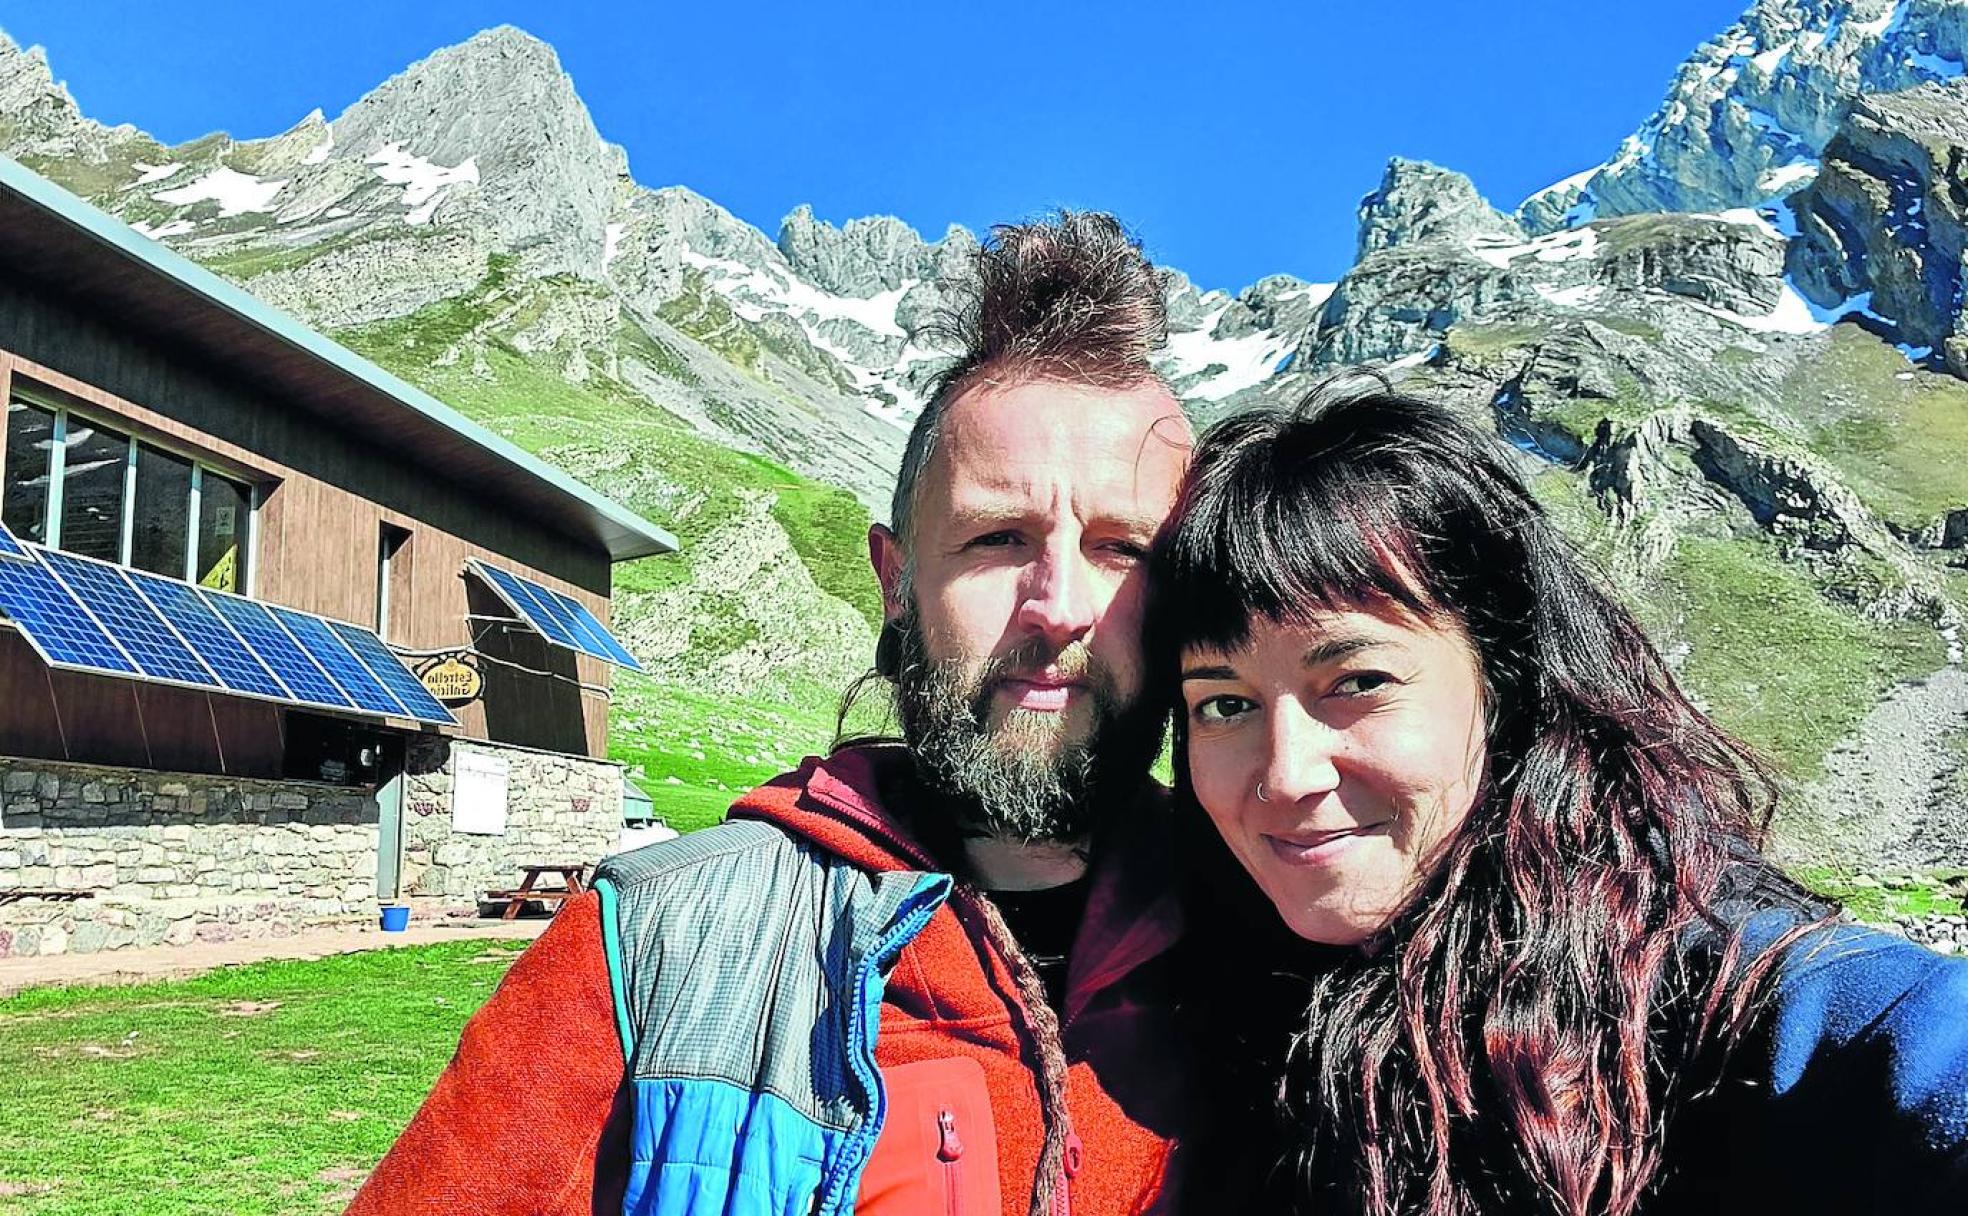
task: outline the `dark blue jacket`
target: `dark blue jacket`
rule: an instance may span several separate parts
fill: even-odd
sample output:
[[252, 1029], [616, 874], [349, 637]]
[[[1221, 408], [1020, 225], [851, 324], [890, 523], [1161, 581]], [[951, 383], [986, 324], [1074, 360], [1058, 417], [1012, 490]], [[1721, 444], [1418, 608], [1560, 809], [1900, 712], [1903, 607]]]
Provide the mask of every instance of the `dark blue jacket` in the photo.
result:
[[[1786, 948], [1770, 992], [1741, 1044], [1730, 1054], [1712, 1093], [1686, 1101], [1665, 1130], [1664, 1166], [1656, 1197], [1642, 1209], [1649, 1216], [1680, 1212], [1893, 1213], [1968, 1213], [1968, 960], [1946, 957], [1892, 935], [1853, 924], [1816, 929]], [[1747, 949], [1762, 950], [1799, 922], [1797, 905], [1765, 898], [1737, 910]]]
[[[1732, 872], [1715, 906], [1721, 922], [1684, 937], [1670, 987], [1684, 995], [1664, 1002], [1653, 1026], [1661, 1072], [1655, 1079], [1670, 1115], [1662, 1135], [1662, 1165], [1639, 1216], [1806, 1214], [1813, 1216], [1968, 1216], [1968, 959], [1950, 958], [1886, 933], [1853, 924], [1820, 924], [1829, 910], [1773, 871], [1752, 863]], [[1290, 976], [1341, 963], [1342, 953], [1287, 940], [1247, 902], [1232, 907], [1272, 965], [1195, 955], [1200, 978], [1221, 988], [1228, 967], [1253, 996], [1236, 1016], [1198, 1017], [1202, 1041], [1219, 1045], [1205, 1074], [1218, 1077], [1219, 1133], [1200, 1148], [1192, 1198], [1202, 1210], [1345, 1214], [1346, 1201], [1303, 1197], [1281, 1161], [1299, 1136], [1280, 1121], [1274, 1104], [1285, 1036], [1303, 1021], [1304, 981]], [[1715, 1042], [1692, 1058], [1685, 1049], [1698, 994], [1718, 981], [1731, 937], [1742, 936], [1734, 974], [1795, 930], [1815, 925], [1788, 944], [1732, 1051]], [[1251, 1013], [1252, 1007], [1284, 1010], [1286, 1030], [1269, 1014]]]

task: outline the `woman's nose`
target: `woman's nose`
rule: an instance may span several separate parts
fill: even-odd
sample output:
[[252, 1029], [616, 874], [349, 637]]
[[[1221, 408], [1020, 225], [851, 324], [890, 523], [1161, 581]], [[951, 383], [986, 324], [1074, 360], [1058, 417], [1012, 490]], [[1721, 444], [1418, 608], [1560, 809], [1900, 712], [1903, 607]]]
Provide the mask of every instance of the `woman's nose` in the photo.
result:
[[1277, 702], [1270, 715], [1269, 752], [1260, 782], [1266, 803], [1288, 803], [1330, 792], [1340, 783], [1335, 758], [1338, 741], [1337, 732], [1309, 712], [1294, 698], [1286, 697]]

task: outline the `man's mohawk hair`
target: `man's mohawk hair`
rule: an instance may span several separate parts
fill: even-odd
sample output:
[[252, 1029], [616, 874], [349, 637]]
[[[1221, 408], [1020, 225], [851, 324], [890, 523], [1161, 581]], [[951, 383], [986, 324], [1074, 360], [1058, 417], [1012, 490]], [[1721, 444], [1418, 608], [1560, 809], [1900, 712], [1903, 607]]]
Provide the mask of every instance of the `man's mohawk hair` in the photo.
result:
[[991, 239], [974, 255], [972, 276], [944, 285], [957, 301], [923, 330], [929, 344], [957, 350], [957, 358], [930, 383], [927, 402], [907, 441], [892, 505], [891, 524], [907, 539], [915, 488], [937, 442], [943, 409], [962, 392], [977, 384], [1045, 380], [1099, 388], [1126, 389], [1159, 378], [1152, 359], [1167, 343], [1165, 279], [1117, 219], [1105, 213], [1061, 211], [1041, 221], [993, 227]]
[[963, 353], [938, 379], [933, 396], [948, 396], [978, 378], [1050, 378], [1102, 386], [1127, 386], [1155, 375], [1151, 359], [1167, 340], [1163, 277], [1116, 218], [1105, 213], [1061, 211], [1046, 221], [994, 227], [992, 238], [976, 255], [975, 274], [956, 308], [931, 327], [931, 335]]

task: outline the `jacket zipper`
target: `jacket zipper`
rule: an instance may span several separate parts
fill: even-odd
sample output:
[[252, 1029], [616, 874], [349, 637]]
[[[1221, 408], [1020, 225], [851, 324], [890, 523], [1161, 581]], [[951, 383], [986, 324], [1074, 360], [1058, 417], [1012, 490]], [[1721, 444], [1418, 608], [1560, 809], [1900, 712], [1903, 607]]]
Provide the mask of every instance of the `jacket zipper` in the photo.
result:
[[1061, 1174], [1053, 1193], [1049, 1216], [1071, 1216], [1072, 1210], [1071, 1190], [1075, 1179], [1082, 1168], [1083, 1146], [1077, 1134], [1069, 1131], [1062, 1160]]
[[939, 1139], [937, 1157], [942, 1163], [946, 1197], [945, 1216], [962, 1216], [960, 1159], [964, 1151], [962, 1142], [958, 1135], [955, 1115], [951, 1110], [945, 1109], [938, 1112], [937, 1121]]

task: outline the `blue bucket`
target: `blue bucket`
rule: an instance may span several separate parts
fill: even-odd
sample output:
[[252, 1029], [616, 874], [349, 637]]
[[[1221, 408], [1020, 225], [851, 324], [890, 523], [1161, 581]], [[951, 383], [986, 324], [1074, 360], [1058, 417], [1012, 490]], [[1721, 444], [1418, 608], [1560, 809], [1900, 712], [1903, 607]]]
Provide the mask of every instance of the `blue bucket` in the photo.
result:
[[407, 928], [410, 909], [405, 905], [386, 905], [381, 908], [380, 922], [382, 930], [386, 932], [402, 932]]

